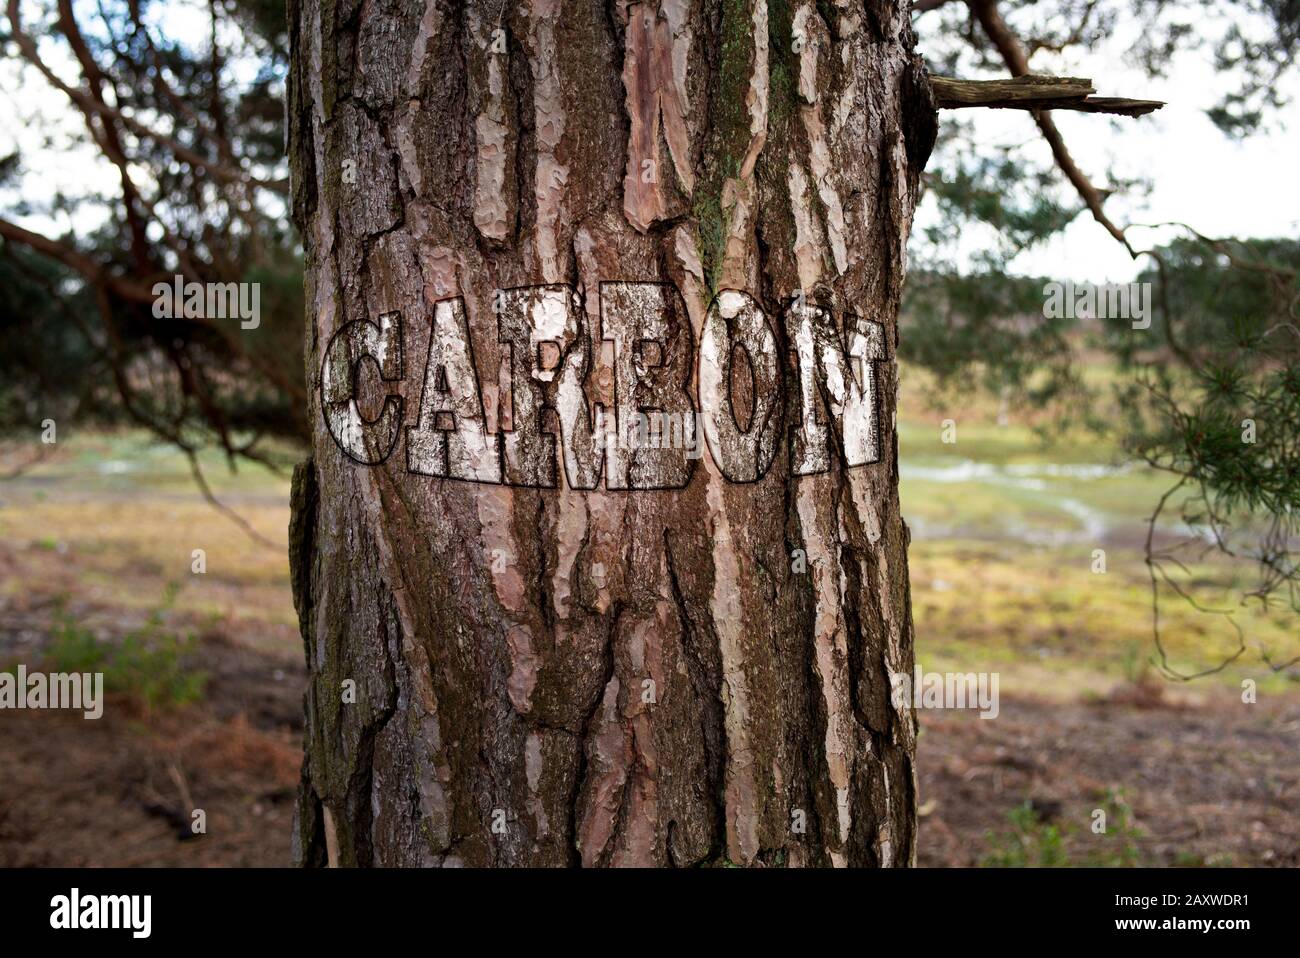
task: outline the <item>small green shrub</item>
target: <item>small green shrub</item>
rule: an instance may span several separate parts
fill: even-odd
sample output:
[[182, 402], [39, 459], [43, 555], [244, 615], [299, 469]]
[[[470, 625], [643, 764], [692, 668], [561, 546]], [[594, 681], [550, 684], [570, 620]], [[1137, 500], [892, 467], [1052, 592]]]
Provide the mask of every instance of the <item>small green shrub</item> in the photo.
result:
[[1007, 814], [1009, 828], [999, 833], [987, 832], [985, 837], [991, 850], [980, 860], [981, 867], [1002, 868], [1048, 867], [1101, 867], [1105, 868], [1138, 867], [1141, 863], [1141, 850], [1137, 840], [1143, 835], [1132, 821], [1131, 808], [1120, 789], [1107, 790], [1099, 806], [1106, 814], [1106, 831], [1099, 833], [1067, 823], [1061, 826], [1042, 820], [1028, 800]]
[[127, 695], [146, 711], [186, 705], [202, 699], [207, 679], [206, 673], [188, 668], [185, 661], [192, 653], [197, 641], [193, 633], [180, 636], [166, 629], [163, 618], [174, 602], [177, 589], [173, 583], [165, 591], [162, 604], [151, 612], [143, 626], [127, 633], [118, 644], [97, 641], [93, 632], [62, 611], [57, 614], [52, 641], [45, 658], [46, 666], [53, 672], [103, 672], [106, 692]]
[[991, 850], [981, 861], [981, 866], [993, 868], [1062, 867], [1069, 865], [1061, 831], [1057, 826], [1041, 821], [1028, 800], [1012, 810], [1007, 815], [1009, 829], [999, 834], [989, 832], [985, 834]]

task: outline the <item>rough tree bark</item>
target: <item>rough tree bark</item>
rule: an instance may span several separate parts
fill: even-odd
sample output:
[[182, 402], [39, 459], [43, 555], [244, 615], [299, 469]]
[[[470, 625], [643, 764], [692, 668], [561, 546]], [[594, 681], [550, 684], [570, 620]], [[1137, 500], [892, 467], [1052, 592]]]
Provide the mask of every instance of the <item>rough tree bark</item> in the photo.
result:
[[[304, 865], [910, 864], [915, 857], [915, 717], [891, 701], [889, 676], [913, 668], [905, 528], [899, 512], [895, 423], [897, 314], [918, 179], [935, 138], [934, 100], [914, 49], [907, 0], [516, 0], [290, 0], [293, 59], [289, 96], [293, 209], [305, 241], [314, 456], [294, 476], [293, 577], [311, 683], [294, 855]], [[777, 376], [764, 357], [722, 349], [737, 421], [774, 450], [775, 460], [756, 482], [729, 481], [712, 447], [697, 461], [613, 447], [601, 454], [586, 432], [597, 405], [613, 410], [622, 387], [651, 409], [679, 377], [695, 406], [709, 306], [724, 289], [750, 293], [776, 337]], [[880, 323], [874, 377], [880, 461], [846, 468], [838, 394], [798, 360], [788, 300], [825, 308], [837, 333], [809, 326], [821, 349]], [[575, 291], [550, 361], [511, 347], [498, 292], [548, 284]], [[345, 455], [330, 429], [348, 430], [346, 397], [355, 385], [359, 414], [394, 443], [384, 461], [366, 466]], [[470, 447], [493, 450], [503, 434], [506, 484], [439, 477], [449, 469], [492, 474]], [[371, 358], [329, 370], [329, 344], [357, 320], [372, 338], [343, 348]], [[432, 328], [453, 336], [466, 323], [476, 386]], [[555, 409], [554, 377], [576, 376], [585, 410]], [[523, 415], [577, 436], [540, 443], [519, 433]], [[608, 286], [613, 281], [672, 283], [655, 302]], [[649, 324], [611, 335], [617, 307]], [[398, 315], [401, 346], [380, 345]]]

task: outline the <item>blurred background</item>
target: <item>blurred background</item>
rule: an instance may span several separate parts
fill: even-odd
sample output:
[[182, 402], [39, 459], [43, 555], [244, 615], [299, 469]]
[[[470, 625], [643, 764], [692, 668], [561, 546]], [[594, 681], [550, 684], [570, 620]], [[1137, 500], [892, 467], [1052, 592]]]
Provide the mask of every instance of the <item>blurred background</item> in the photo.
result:
[[[909, 525], [917, 662], [927, 672], [999, 672], [1001, 712], [920, 711], [920, 865], [1300, 866], [1300, 604], [1295, 553], [1300, 486], [1299, 210], [1294, 186], [1293, 69], [1300, 5], [1289, 0], [945, 2], [914, 3], [918, 45], [933, 73], [981, 79], [1022, 71], [1092, 77], [1101, 92], [1170, 101], [1159, 114], [1138, 120], [1005, 111], [945, 112], [914, 234], [900, 349], [899, 446], [903, 513]], [[9, 0], [0, 21], [0, 670], [103, 671], [111, 704], [98, 722], [55, 711], [0, 712], [0, 865], [286, 865], [299, 761], [305, 667], [287, 576], [288, 473], [306, 451], [301, 251], [287, 212], [283, 101], [288, 55], [284, 7], [276, 1]], [[197, 283], [258, 283], [260, 323], [156, 318], [152, 285], [177, 274]], [[1151, 326], [1134, 330], [1131, 316], [1047, 316], [1048, 283], [1150, 283]], [[207, 834], [191, 834], [191, 808], [205, 809]], [[1092, 831], [1095, 809], [1106, 811], [1106, 833]]]

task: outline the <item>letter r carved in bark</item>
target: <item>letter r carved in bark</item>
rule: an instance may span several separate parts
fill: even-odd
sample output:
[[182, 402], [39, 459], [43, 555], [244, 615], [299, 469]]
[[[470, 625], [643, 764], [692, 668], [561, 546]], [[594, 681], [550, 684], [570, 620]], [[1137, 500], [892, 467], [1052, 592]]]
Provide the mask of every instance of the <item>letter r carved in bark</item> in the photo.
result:
[[[777, 456], [786, 389], [782, 372], [793, 370], [797, 401], [791, 426], [791, 476], [827, 473], [836, 459], [846, 469], [880, 461], [879, 401], [875, 364], [886, 359], [884, 327], [845, 311], [841, 315], [842, 332], [830, 311], [796, 295], [785, 309], [786, 337], [795, 355], [783, 363], [775, 333], [759, 302], [741, 290], [722, 290], [706, 312], [696, 361], [699, 414], [690, 389], [694, 336], [681, 294], [672, 283], [619, 281], [599, 284], [601, 337], [612, 345], [612, 409], [588, 399], [587, 384], [593, 372], [593, 340], [578, 292], [561, 283], [494, 291], [498, 343], [508, 358], [509, 377], [499, 431], [489, 432], [462, 297], [434, 302], [416, 424], [407, 428], [407, 468], [418, 475], [549, 490], [558, 486], [557, 433], [569, 489], [594, 490], [604, 472], [607, 490], [681, 489], [687, 486], [700, 453], [699, 420], [712, 458], [727, 481], [745, 484], [763, 479]], [[321, 373], [322, 411], [331, 434], [349, 459], [371, 466], [385, 461], [397, 442], [403, 397], [389, 394], [379, 418], [366, 421], [357, 403], [356, 380], [362, 360], [373, 359], [386, 383], [402, 378], [402, 317], [396, 312], [346, 325], [331, 341]], [[740, 422], [738, 398], [747, 411]]]

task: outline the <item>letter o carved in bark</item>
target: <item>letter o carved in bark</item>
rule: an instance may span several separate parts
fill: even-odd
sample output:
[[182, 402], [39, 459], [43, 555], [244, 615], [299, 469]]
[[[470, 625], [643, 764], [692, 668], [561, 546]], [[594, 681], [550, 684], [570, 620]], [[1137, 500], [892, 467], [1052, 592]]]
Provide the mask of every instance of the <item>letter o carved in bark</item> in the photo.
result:
[[[494, 297], [499, 344], [509, 353], [507, 425], [489, 432], [462, 297], [434, 303], [416, 425], [407, 428], [407, 470], [432, 477], [532, 488], [558, 487], [556, 433], [546, 427], [548, 413], [555, 415], [569, 489], [595, 489], [603, 469], [608, 490], [684, 488], [698, 459], [697, 408], [691, 397], [692, 334], [680, 292], [669, 283], [605, 282], [599, 292], [602, 335], [612, 346], [612, 409], [587, 402], [586, 385], [594, 371], [592, 338], [581, 316], [581, 296], [562, 283], [500, 290]], [[791, 299], [785, 325], [796, 355], [783, 359], [774, 330], [756, 299], [741, 290], [722, 290], [710, 306], [703, 327], [696, 366], [699, 402], [709, 452], [723, 477], [736, 484], [762, 480], [775, 460], [782, 432], [786, 369], [797, 372], [800, 417], [792, 430], [792, 476], [827, 472], [834, 456], [847, 468], [877, 462], [880, 442], [874, 363], [885, 359], [882, 328], [846, 312], [843, 336], [828, 309]], [[403, 400], [390, 394], [378, 420], [363, 419], [354, 394], [359, 362], [373, 358], [386, 382], [402, 378], [402, 327], [400, 313], [385, 313], [377, 324], [358, 320], [342, 327], [326, 351], [320, 382], [322, 413], [331, 434], [351, 459], [370, 466], [384, 462], [395, 447]], [[746, 424], [738, 422], [736, 380], [744, 382]]]

